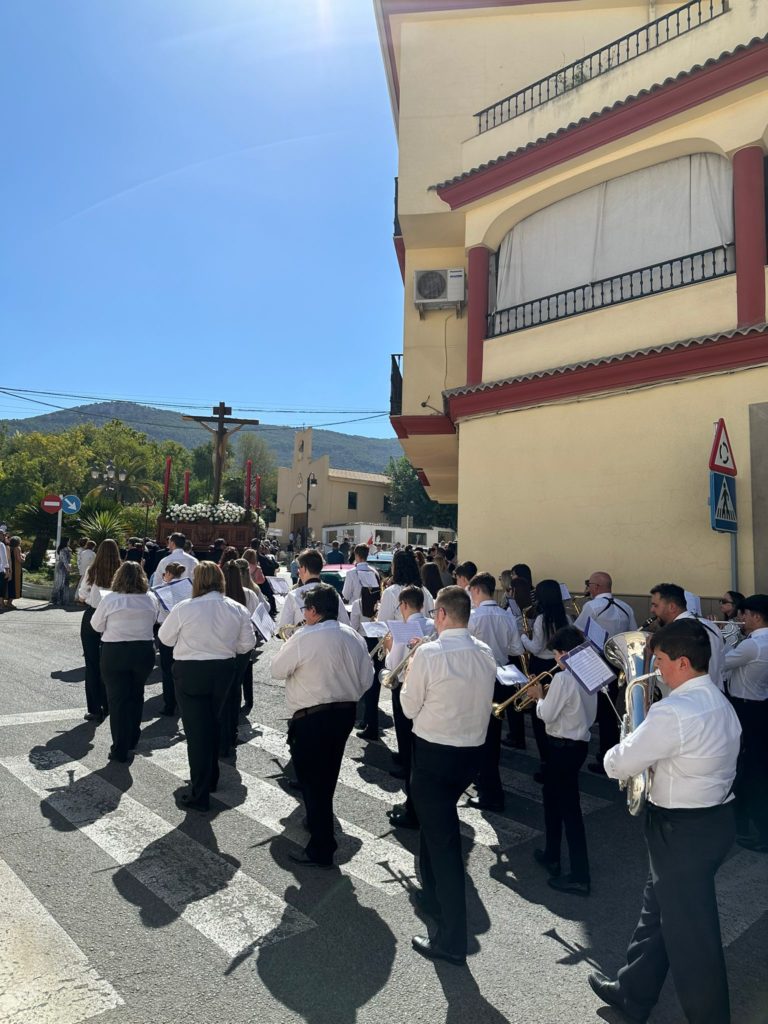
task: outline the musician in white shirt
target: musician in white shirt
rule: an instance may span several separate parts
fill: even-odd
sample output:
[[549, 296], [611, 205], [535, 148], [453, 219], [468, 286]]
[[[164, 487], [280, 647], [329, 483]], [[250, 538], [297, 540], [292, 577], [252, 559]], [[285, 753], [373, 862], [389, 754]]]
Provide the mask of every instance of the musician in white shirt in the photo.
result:
[[[277, 621], [277, 628], [287, 625], [298, 625], [303, 623], [304, 595], [322, 582], [320, 576], [324, 562], [323, 557], [318, 551], [311, 549], [305, 549], [298, 556], [298, 564], [299, 586], [288, 592]], [[350, 621], [348, 612], [338, 593], [338, 610], [337, 617], [338, 621], [348, 625]]]
[[124, 562], [113, 576], [110, 593], [106, 593], [96, 608], [90, 623], [93, 630], [101, 634], [101, 672], [108, 699], [112, 745], [108, 756], [110, 760], [126, 762], [139, 740], [144, 698], [144, 687], [154, 666], [154, 638], [153, 629], [159, 610], [157, 598], [148, 591], [148, 581], [141, 564], [134, 562]]
[[647, 770], [652, 773], [644, 829], [651, 864], [640, 919], [628, 949], [627, 962], [613, 982], [596, 971], [589, 977], [591, 987], [605, 1002], [618, 1007], [633, 1020], [645, 1021], [657, 1000], [669, 968], [688, 1024], [730, 1024], [730, 1006], [714, 883], [715, 874], [732, 845], [735, 833], [732, 789], [740, 743], [740, 727], [734, 710], [706, 673], [711, 655], [709, 636], [702, 623], [678, 617], [651, 638], [650, 643], [669, 695], [651, 706], [643, 723], [605, 756], [605, 769], [609, 777], [624, 781]]
[[696, 615], [687, 609], [686, 593], [683, 588], [675, 584], [661, 583], [651, 589], [650, 611], [664, 626], [679, 619], [693, 619], [700, 622], [707, 632], [710, 641], [711, 653], [708, 674], [713, 683], [723, 691], [724, 665], [725, 650], [721, 632], [714, 624]]
[[96, 557], [96, 545], [94, 541], [86, 539], [82, 539], [81, 546], [78, 550], [76, 557], [79, 576], [82, 578]]
[[337, 844], [334, 836], [333, 799], [346, 743], [354, 724], [357, 701], [370, 686], [373, 678], [373, 667], [365, 642], [350, 626], [337, 621], [338, 596], [333, 587], [320, 583], [306, 594], [303, 612], [305, 626], [294, 633], [274, 656], [271, 664], [272, 678], [285, 680], [286, 703], [291, 717], [287, 736], [293, 763], [305, 803], [309, 840], [303, 854], [290, 856], [295, 862], [323, 867], [331, 867]]
[[[511, 656], [521, 656], [524, 650], [515, 620], [493, 600], [496, 579], [489, 573], [477, 573], [470, 580], [468, 590], [472, 605], [468, 628], [470, 634], [489, 646], [498, 666], [506, 666]], [[501, 747], [502, 721], [491, 713], [489, 708], [489, 723], [485, 741], [481, 768], [476, 779], [477, 795], [469, 798], [468, 805], [476, 808], [498, 812], [504, 810], [504, 794], [499, 771], [499, 764]], [[499, 702], [506, 698], [508, 689], [495, 680], [493, 700]]]
[[192, 578], [195, 569], [198, 564], [198, 559], [193, 555], [187, 552], [185, 548], [186, 542], [186, 537], [183, 533], [175, 532], [169, 536], [168, 544], [169, 554], [159, 561], [152, 578], [152, 586], [156, 587], [161, 585], [166, 565], [171, 562], [176, 562], [185, 566], [185, 577]]
[[256, 644], [248, 608], [224, 596], [225, 582], [221, 569], [213, 562], [201, 561], [194, 570], [192, 597], [176, 604], [158, 630], [159, 641], [173, 648], [173, 674], [177, 700], [187, 741], [187, 749], [190, 771], [190, 788], [177, 796], [183, 809], [207, 812], [211, 793], [216, 789], [219, 775], [218, 760], [221, 721], [230, 688], [235, 678], [236, 655], [248, 653]]
[[438, 926], [432, 936], [414, 936], [412, 947], [426, 957], [463, 965], [467, 948], [464, 862], [462, 858], [457, 801], [475, 776], [480, 766], [497, 666], [489, 647], [471, 636], [467, 628], [470, 612], [470, 597], [463, 588], [451, 586], [438, 592], [434, 622], [439, 639], [421, 645], [413, 656], [401, 692], [402, 711], [413, 721], [413, 762], [411, 776], [411, 794], [421, 827], [419, 870], [422, 884], [421, 903], [423, 910], [434, 918]]
[[428, 589], [423, 585], [419, 567], [412, 551], [401, 550], [394, 553], [392, 563], [392, 574], [389, 585], [384, 589], [380, 602], [377, 616], [379, 621], [400, 620], [399, 596], [403, 587], [412, 585], [421, 588], [424, 594], [423, 612], [425, 616], [430, 617], [434, 608], [434, 599]]
[[354, 567], [346, 573], [342, 591], [342, 596], [345, 603], [350, 604], [360, 597], [362, 588], [380, 586], [379, 576], [373, 568], [367, 564], [369, 552], [367, 545], [359, 544], [354, 547]]
[[[742, 599], [740, 606], [743, 626], [748, 635], [736, 648], [725, 652], [725, 671], [729, 673], [728, 694], [742, 728], [742, 747], [734, 789], [737, 839], [739, 845], [764, 853], [768, 852], [768, 595], [758, 594]], [[756, 826], [757, 837], [750, 835], [750, 822]]]
[[80, 636], [85, 666], [85, 693], [87, 709], [84, 719], [100, 724], [108, 714], [108, 700], [101, 669], [101, 635], [92, 626], [92, 620], [103, 592], [111, 588], [112, 580], [121, 565], [119, 548], [114, 540], [106, 539], [100, 543], [95, 558], [82, 577], [77, 592], [77, 599], [86, 605], [80, 624]]
[[[546, 843], [544, 850], [536, 849], [533, 856], [550, 874], [548, 884], [559, 891], [589, 896], [591, 882], [586, 840], [579, 795], [579, 771], [586, 759], [591, 729], [597, 710], [597, 695], [589, 693], [562, 664], [561, 657], [584, 642], [584, 634], [574, 626], [566, 626], [555, 633], [550, 642], [558, 663], [563, 670], [554, 674], [545, 697], [541, 683], [532, 689], [537, 699], [535, 711], [538, 718], [544, 722], [548, 738], [548, 754], [544, 769], [543, 793]], [[561, 845], [564, 828], [569, 853], [570, 873], [561, 878]]]

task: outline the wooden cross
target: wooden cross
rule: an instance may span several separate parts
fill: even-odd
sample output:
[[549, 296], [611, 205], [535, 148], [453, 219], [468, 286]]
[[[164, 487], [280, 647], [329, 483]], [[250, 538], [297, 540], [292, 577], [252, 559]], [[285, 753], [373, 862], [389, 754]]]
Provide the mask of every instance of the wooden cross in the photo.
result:
[[[229, 436], [239, 430], [246, 425], [259, 425], [260, 421], [256, 419], [245, 419], [231, 418], [232, 408], [228, 406], [222, 401], [218, 406], [212, 409], [213, 417], [182, 416], [184, 420], [197, 422], [216, 437], [214, 445], [214, 482], [213, 505], [219, 504], [223, 472], [226, 456], [226, 449]], [[215, 423], [215, 428], [208, 424]]]

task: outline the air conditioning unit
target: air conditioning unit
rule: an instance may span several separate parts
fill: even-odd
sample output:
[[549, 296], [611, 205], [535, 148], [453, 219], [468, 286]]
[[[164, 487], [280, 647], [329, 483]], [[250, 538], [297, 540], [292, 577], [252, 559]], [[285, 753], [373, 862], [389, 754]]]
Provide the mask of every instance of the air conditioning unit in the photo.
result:
[[465, 268], [447, 268], [415, 271], [414, 282], [414, 303], [422, 316], [427, 310], [453, 308], [460, 313], [465, 301]]

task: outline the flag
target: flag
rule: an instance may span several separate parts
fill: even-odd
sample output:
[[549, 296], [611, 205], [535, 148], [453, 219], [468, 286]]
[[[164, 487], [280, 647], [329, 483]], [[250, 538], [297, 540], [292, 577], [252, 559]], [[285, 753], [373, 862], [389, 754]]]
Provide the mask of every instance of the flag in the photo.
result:
[[374, 541], [374, 537], [372, 533], [367, 542], [367, 546], [369, 547], [373, 546]]

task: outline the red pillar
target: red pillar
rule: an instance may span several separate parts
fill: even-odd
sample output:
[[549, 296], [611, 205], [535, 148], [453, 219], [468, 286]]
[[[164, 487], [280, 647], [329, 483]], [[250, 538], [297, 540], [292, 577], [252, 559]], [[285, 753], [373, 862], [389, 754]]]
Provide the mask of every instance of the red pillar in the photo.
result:
[[467, 346], [467, 385], [479, 384], [482, 380], [483, 362], [483, 347], [487, 331], [488, 299], [488, 283], [490, 251], [482, 244], [469, 249], [468, 260]]
[[737, 151], [733, 159], [733, 173], [738, 327], [744, 327], [766, 322], [765, 266], [766, 262], [765, 180], [764, 167], [764, 154], [761, 146], [754, 146]]

